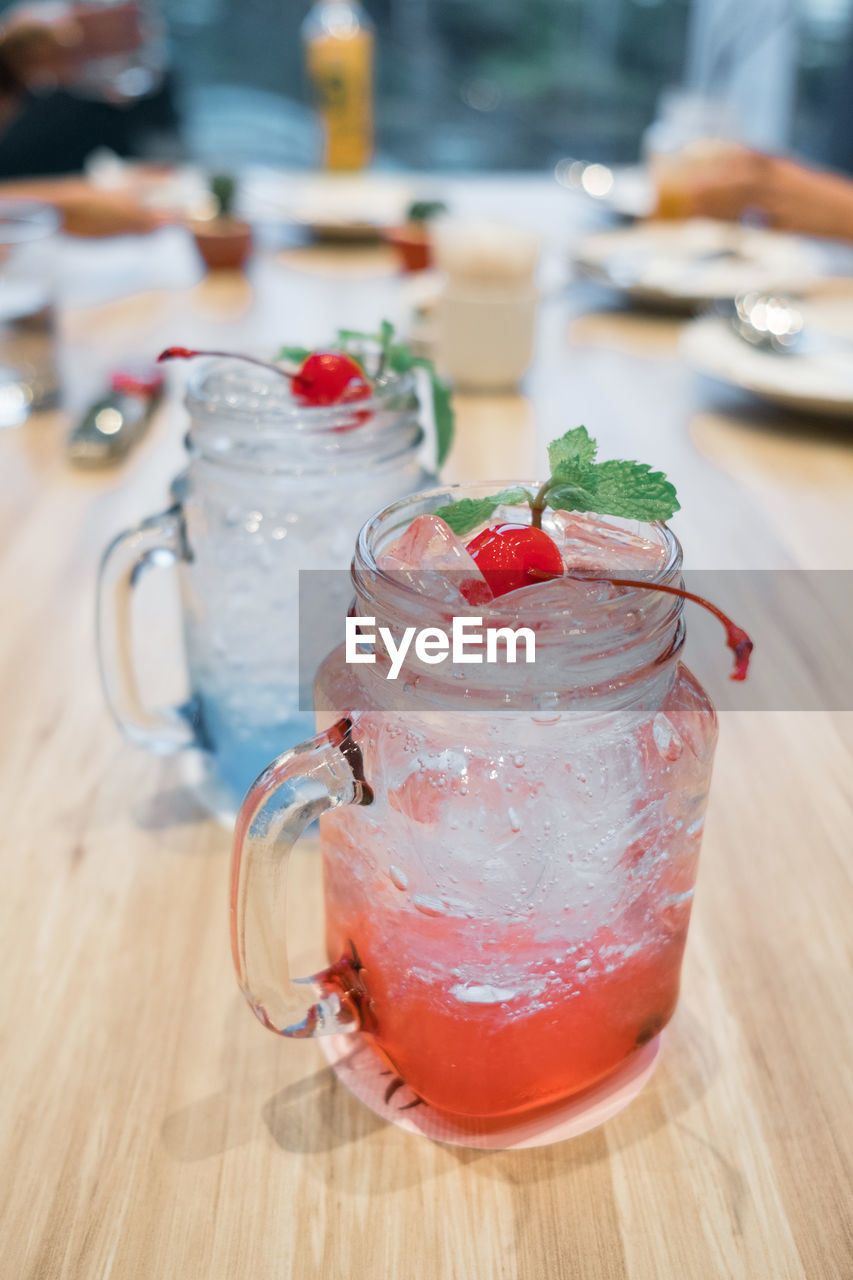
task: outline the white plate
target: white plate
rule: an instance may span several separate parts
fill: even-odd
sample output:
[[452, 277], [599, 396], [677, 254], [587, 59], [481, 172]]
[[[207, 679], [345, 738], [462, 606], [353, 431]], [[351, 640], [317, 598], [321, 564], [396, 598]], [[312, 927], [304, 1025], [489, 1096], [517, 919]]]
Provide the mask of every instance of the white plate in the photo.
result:
[[411, 186], [395, 178], [379, 175], [297, 175], [255, 170], [246, 177], [241, 190], [241, 204], [247, 215], [261, 221], [275, 219], [297, 223], [316, 235], [344, 239], [376, 239], [387, 229], [402, 222], [407, 208], [414, 196]]
[[796, 236], [706, 219], [644, 223], [626, 229], [592, 235], [584, 239], [575, 252], [575, 263], [590, 276], [639, 300], [677, 307], [694, 306], [746, 292], [800, 293], [812, 286], [822, 273], [824, 258], [817, 246]]
[[[687, 364], [696, 371], [728, 383], [768, 401], [796, 410], [853, 419], [853, 301], [825, 300], [801, 304], [805, 325], [804, 334], [810, 341], [802, 353], [777, 354], [756, 349], [737, 336], [724, 318], [712, 316], [698, 318], [687, 325], [681, 339], [680, 350]], [[821, 349], [824, 334], [826, 338], [826, 350]]]

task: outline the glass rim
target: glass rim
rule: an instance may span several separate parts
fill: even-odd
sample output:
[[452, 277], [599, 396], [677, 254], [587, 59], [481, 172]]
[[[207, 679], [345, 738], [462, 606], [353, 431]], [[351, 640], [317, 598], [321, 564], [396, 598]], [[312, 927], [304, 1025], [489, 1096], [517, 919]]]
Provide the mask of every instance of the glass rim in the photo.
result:
[[[386, 411], [395, 398], [402, 394], [415, 393], [417, 385], [413, 370], [402, 373], [369, 397], [362, 400], [325, 406], [304, 405], [291, 398], [273, 399], [269, 404], [251, 407], [231, 403], [221, 394], [205, 394], [203, 382], [219, 369], [235, 365], [244, 370], [252, 367], [235, 356], [216, 356], [199, 360], [190, 370], [185, 387], [185, 403], [190, 412], [200, 409], [213, 416], [225, 412], [232, 422], [255, 426], [260, 420], [268, 433], [275, 434], [275, 426], [280, 425], [282, 438], [303, 431], [313, 433], [333, 432], [339, 428], [342, 418], [349, 419], [361, 414], [374, 414]], [[365, 420], [363, 426], [372, 425]], [[270, 369], [270, 378], [275, 376]]]
[[[416, 502], [422, 509], [414, 514], [429, 514], [431, 508], [422, 505], [432, 499], [442, 499], [433, 503], [433, 507], [443, 505], [457, 497], [479, 497], [512, 487], [521, 486], [535, 493], [544, 481], [513, 479], [457, 483], [423, 490], [398, 500], [375, 513], [362, 527], [357, 537], [352, 573], [357, 585], [360, 573], [365, 573], [389, 586], [404, 599], [424, 601], [424, 593], [401, 580], [399, 571], [386, 570], [378, 565], [375, 541], [379, 531], [391, 518]], [[680, 541], [669, 525], [662, 521], [646, 522], [632, 520], [624, 523], [654, 532], [667, 552], [666, 561], [651, 574], [643, 577], [644, 582], [667, 584], [680, 577], [683, 554]], [[572, 614], [572, 604], [537, 610], [550, 617]], [[638, 588], [625, 587], [621, 599], [627, 603], [641, 592], [646, 598], [650, 593]], [[621, 519], [592, 512], [576, 512], [579, 517], [586, 517], [605, 522]], [[673, 610], [680, 613], [683, 601], [677, 597], [663, 596]], [[488, 613], [490, 607], [489, 603], [477, 606], [477, 612]], [[590, 605], [594, 610], [612, 602], [603, 600]], [[624, 576], [630, 577], [630, 572], [626, 570]]]

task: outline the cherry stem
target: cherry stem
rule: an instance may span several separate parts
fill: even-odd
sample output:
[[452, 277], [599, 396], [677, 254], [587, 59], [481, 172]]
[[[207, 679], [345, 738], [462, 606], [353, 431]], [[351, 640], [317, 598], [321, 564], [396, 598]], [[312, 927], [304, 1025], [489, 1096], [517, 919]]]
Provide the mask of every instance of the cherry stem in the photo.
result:
[[543, 513], [546, 505], [547, 494], [554, 481], [550, 479], [541, 485], [534, 498], [530, 501], [531, 515], [531, 527], [541, 529]]
[[734, 653], [734, 669], [730, 676], [731, 680], [742, 681], [747, 677], [750, 657], [755, 645], [745, 631], [736, 624], [721, 610], [706, 599], [686, 590], [663, 584], [647, 582], [641, 580], [603, 576], [597, 573], [567, 572], [561, 574], [531, 567], [527, 572], [528, 577], [538, 582], [552, 581], [567, 576], [583, 581], [603, 581], [618, 586], [653, 590], [690, 601], [703, 607], [719, 619], [726, 631], [726, 644]]
[[201, 356], [234, 359], [240, 360], [266, 369], [295, 381], [307, 381], [301, 378], [299, 368], [296, 364], [285, 361], [273, 363], [246, 354], [212, 350], [195, 350], [177, 346], [165, 349], [157, 357], [158, 363], [175, 359], [190, 359]]
[[[703, 597], [683, 589], [659, 583], [645, 582], [637, 579], [608, 577], [595, 579], [607, 581], [614, 585], [631, 588], [636, 587], [672, 595], [699, 605], [714, 615], [724, 626], [726, 634], [726, 644], [734, 653], [734, 666], [729, 679], [742, 682], [747, 676], [751, 654], [755, 645], [746, 632], [731, 620], [723, 611]], [[586, 575], [570, 575], [581, 577]]]

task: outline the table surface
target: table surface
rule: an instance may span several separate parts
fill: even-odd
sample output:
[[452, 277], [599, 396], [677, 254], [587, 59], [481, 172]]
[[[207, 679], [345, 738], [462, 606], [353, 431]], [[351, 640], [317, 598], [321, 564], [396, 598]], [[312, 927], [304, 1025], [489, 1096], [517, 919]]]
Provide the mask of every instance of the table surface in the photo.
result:
[[[680, 1005], [652, 1080], [633, 1105], [599, 1129], [559, 1146], [496, 1154], [439, 1146], [383, 1123], [338, 1085], [315, 1043], [281, 1043], [252, 1019], [233, 982], [226, 923], [229, 834], [200, 812], [174, 758], [152, 758], [121, 743], [101, 701], [93, 647], [94, 585], [99, 554], [117, 530], [164, 505], [168, 482], [181, 461], [182, 410], [170, 403], [141, 448], [115, 473], [74, 473], [63, 458], [64, 415], [47, 414], [0, 436], [0, 792], [6, 817], [1, 906], [3, 1074], [0, 1095], [0, 1275], [16, 1280], [232, 1280], [243, 1277], [498, 1278], [842, 1277], [851, 1275], [851, 994], [850, 964], [853, 714], [829, 710], [724, 712]], [[448, 476], [488, 478], [535, 473], [548, 438], [584, 420], [609, 454], [650, 458], [677, 479], [684, 509], [675, 525], [693, 562], [716, 567], [853, 569], [853, 428], [824, 426], [719, 397], [687, 374], [676, 356], [679, 321], [618, 310], [604, 295], [555, 286], [543, 308], [536, 363], [520, 396], [458, 398], [459, 433]], [[249, 279], [201, 279], [188, 245], [174, 229], [147, 241], [66, 247], [63, 348], [69, 403], [79, 405], [116, 358], [175, 342], [240, 346], [323, 339], [336, 324], [364, 326], [405, 313], [407, 292], [385, 250], [290, 249], [256, 260]], [[542, 184], [459, 184], [472, 206], [514, 208], [545, 224], [555, 264], [582, 223], [581, 206]], [[317, 892], [312, 859], [303, 861], [304, 892]]]

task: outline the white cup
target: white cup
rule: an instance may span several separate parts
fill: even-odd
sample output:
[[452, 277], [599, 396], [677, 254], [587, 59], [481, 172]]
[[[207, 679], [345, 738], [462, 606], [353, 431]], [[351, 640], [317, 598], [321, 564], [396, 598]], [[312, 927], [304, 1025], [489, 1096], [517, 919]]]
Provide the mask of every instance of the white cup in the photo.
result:
[[507, 287], [483, 284], [457, 283], [450, 280], [437, 300], [436, 362], [439, 368], [459, 390], [506, 392], [514, 390], [531, 362], [535, 332], [538, 292], [532, 284]]

